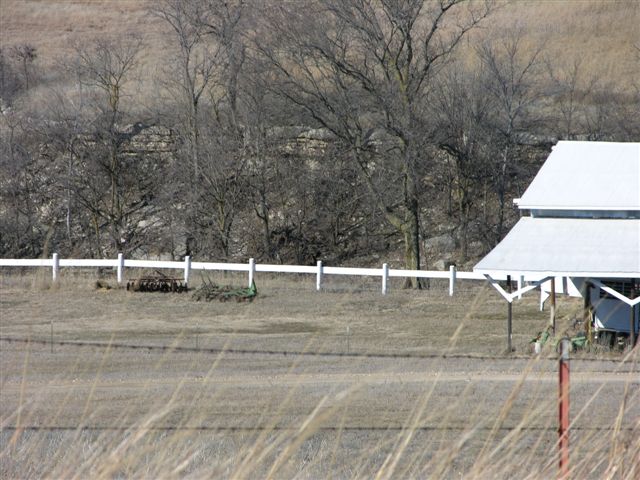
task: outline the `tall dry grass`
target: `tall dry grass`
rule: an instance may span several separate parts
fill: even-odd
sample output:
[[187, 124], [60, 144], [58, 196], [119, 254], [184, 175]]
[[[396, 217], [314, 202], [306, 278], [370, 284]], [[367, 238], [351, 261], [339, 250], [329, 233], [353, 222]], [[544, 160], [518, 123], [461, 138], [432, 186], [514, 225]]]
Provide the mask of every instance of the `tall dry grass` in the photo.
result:
[[640, 63], [637, 59], [637, 48], [640, 44], [640, 3], [633, 0], [610, 1], [602, 0], [574, 0], [568, 1], [545, 0], [541, 1], [518, 1], [508, 2], [495, 14], [489, 34], [498, 40], [503, 35], [510, 35], [510, 28], [522, 29], [526, 34], [526, 40], [534, 47], [542, 45], [544, 54], [556, 69], [571, 67], [576, 61], [580, 62], [583, 75], [588, 78], [595, 78], [604, 84], [610, 83], [624, 89], [631, 87], [640, 75]]
[[[100, 413], [91, 403], [96, 386], [90, 392], [77, 425], [42, 431], [24, 425], [42, 425], [41, 421], [24, 414], [29, 405], [21, 404], [12, 415], [2, 419], [0, 466], [3, 478], [175, 478], [483, 478], [551, 478], [557, 475], [557, 457], [553, 416], [540, 423], [539, 419], [557, 408], [554, 398], [538, 399], [534, 402], [522, 397], [525, 380], [535, 374], [535, 359], [526, 369], [494, 416], [488, 418], [476, 412], [472, 383], [465, 387], [455, 404], [445, 411], [430, 409], [439, 378], [418, 397], [405, 421], [397, 428], [352, 430], [349, 426], [350, 405], [359, 390], [366, 387], [358, 382], [323, 395], [308, 415], [299, 422], [287, 423], [287, 414], [299, 400], [295, 382], [274, 412], [262, 412], [270, 419], [252, 427], [232, 429], [205, 427], [211, 419], [206, 407], [217, 398], [204, 398], [221, 355], [213, 361], [209, 373], [202, 380], [203, 388], [186, 403], [178, 401], [183, 384], [179, 382], [168, 401], [154, 401], [152, 385], [147, 385], [144, 409], [125, 408], [103, 428], [92, 427]], [[608, 425], [595, 429], [576, 429], [571, 436], [571, 478], [606, 478], [635, 479], [639, 475], [640, 418], [629, 418], [631, 406], [639, 402], [638, 379], [629, 377], [617, 416], [612, 417]], [[582, 409], [572, 412], [573, 425], [588, 414], [592, 404], [608, 393], [605, 382], [588, 400]], [[57, 425], [64, 406], [53, 404], [46, 425]], [[454, 415], [465, 412], [464, 426], [456, 428]], [[169, 353], [158, 360], [157, 368], [172, 360]], [[29, 402], [47, 402], [47, 398], [34, 397]], [[635, 360], [628, 354], [620, 365]], [[518, 408], [518, 401], [528, 403], [526, 409]], [[75, 395], [70, 387], [64, 399]], [[25, 372], [29, 367], [28, 355], [24, 364]]]

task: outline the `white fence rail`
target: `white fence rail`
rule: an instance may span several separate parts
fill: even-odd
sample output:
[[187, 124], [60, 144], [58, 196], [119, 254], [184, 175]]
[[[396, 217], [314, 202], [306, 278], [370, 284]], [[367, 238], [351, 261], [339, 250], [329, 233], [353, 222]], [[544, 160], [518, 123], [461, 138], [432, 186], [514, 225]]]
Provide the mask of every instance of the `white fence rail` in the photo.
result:
[[[381, 281], [381, 292], [385, 295], [388, 291], [388, 278], [406, 278], [449, 279], [449, 296], [454, 294], [457, 280], [487, 280], [484, 275], [472, 272], [458, 272], [455, 266], [451, 266], [449, 271], [414, 270], [390, 269], [386, 263], [379, 268], [362, 268], [325, 266], [320, 260], [316, 266], [283, 265], [269, 264], [257, 264], [253, 258], [247, 263], [232, 263], [194, 262], [187, 256], [184, 261], [160, 261], [125, 259], [123, 254], [119, 254], [117, 259], [65, 259], [59, 258], [58, 254], [53, 254], [52, 259], [0, 259], [0, 267], [48, 267], [52, 269], [52, 277], [54, 281], [58, 280], [60, 267], [104, 267], [116, 269], [117, 280], [120, 285], [124, 282], [124, 271], [127, 268], [172, 269], [183, 271], [184, 281], [188, 284], [191, 272], [195, 270], [212, 271], [226, 271], [247, 272], [249, 286], [253, 283], [256, 273], [262, 272], [269, 273], [285, 273], [308, 274], [316, 276], [316, 290], [322, 290], [323, 276], [330, 275], [343, 275], [379, 277]], [[496, 278], [493, 280], [504, 280], [507, 278]]]

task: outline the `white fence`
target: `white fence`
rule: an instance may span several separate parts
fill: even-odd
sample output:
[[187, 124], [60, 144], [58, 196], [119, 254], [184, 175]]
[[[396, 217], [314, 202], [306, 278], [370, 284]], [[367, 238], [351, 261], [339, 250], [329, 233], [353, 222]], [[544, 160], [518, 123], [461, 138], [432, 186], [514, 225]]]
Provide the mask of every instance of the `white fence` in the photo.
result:
[[[125, 259], [123, 254], [118, 254], [118, 259], [61, 259], [58, 254], [53, 254], [51, 259], [0, 259], [0, 267], [51, 267], [53, 281], [58, 281], [60, 268], [65, 267], [110, 267], [116, 269], [117, 281], [121, 285], [124, 281], [124, 268], [170, 269], [183, 270], [184, 282], [188, 284], [191, 272], [195, 270], [247, 272], [249, 287], [253, 282], [257, 272], [309, 274], [316, 276], [316, 290], [321, 291], [324, 275], [344, 275], [380, 277], [382, 294], [387, 294], [389, 287], [388, 283], [389, 278], [410, 278], [449, 279], [449, 295], [454, 295], [456, 280], [487, 280], [484, 275], [471, 272], [459, 272], [454, 265], [447, 271], [412, 270], [390, 269], [386, 263], [380, 268], [359, 268], [326, 266], [319, 260], [316, 266], [283, 265], [269, 264], [257, 264], [253, 258], [247, 263], [227, 263], [193, 262], [188, 255], [184, 261], [158, 261]], [[496, 280], [505, 280], [498, 277]]]

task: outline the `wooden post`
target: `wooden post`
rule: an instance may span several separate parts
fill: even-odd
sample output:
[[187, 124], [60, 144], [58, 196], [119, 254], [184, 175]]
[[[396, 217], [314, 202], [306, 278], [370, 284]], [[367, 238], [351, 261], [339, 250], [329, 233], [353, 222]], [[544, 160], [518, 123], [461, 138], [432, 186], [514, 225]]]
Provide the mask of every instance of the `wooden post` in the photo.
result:
[[[636, 344], [637, 339], [635, 329], [635, 306], [630, 306], [630, 347], [633, 348]], [[631, 279], [630, 299], [633, 300], [635, 297], [635, 279]]]
[[254, 282], [255, 272], [255, 259], [250, 257], [249, 262], [249, 277], [248, 281], [249, 285], [249, 288], [251, 288]]
[[569, 412], [570, 408], [569, 401], [570, 401], [569, 394], [570, 377], [569, 360], [570, 340], [564, 337], [561, 341], [561, 352], [559, 360], [559, 479], [567, 479], [569, 474]]
[[316, 287], [316, 291], [321, 291], [322, 281], [323, 270], [322, 261], [318, 259], [317, 264]]
[[184, 279], [185, 287], [188, 287], [189, 280], [190, 276], [191, 266], [191, 256], [187, 255], [184, 260], [185, 264], [184, 269]]
[[456, 273], [457, 273], [455, 264], [450, 266], [449, 288], [449, 296], [453, 296], [455, 287], [456, 279]]
[[59, 275], [59, 255], [55, 252], [52, 257], [53, 262], [52, 265], [52, 279], [54, 283], [58, 281]]
[[122, 286], [123, 281], [124, 259], [123, 253], [118, 253], [117, 266], [117, 283]]
[[382, 294], [386, 296], [387, 290], [387, 286], [389, 271], [388, 264], [384, 263], [382, 267]]
[[555, 283], [555, 277], [552, 277], [550, 281], [550, 324], [552, 331], [552, 333], [555, 337], [556, 331], [556, 306]]
[[584, 297], [583, 310], [583, 320], [585, 325], [585, 329], [587, 336], [587, 340], [590, 345], [593, 341], [593, 335], [591, 321], [591, 303], [590, 299], [591, 291], [591, 284], [585, 279], [583, 290]]
[[[507, 324], [507, 352], [512, 353], [512, 301], [508, 301]], [[507, 293], [511, 293], [512, 289], [511, 280], [511, 276], [507, 274]]]

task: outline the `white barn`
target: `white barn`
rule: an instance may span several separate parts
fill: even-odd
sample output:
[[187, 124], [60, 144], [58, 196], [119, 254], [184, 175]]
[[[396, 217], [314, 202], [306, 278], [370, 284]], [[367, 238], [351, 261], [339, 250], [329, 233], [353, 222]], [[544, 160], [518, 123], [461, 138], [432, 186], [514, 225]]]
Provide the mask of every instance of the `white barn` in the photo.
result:
[[474, 271], [483, 274], [489, 278], [508, 275], [529, 280], [542, 280], [541, 289], [549, 291], [551, 282], [547, 279], [554, 279], [554, 291], [582, 296], [593, 315], [592, 319], [594, 331], [609, 335], [613, 342], [613, 335], [628, 336], [635, 341], [640, 327], [640, 197], [640, 143], [561, 141], [553, 149], [547, 160], [521, 198], [514, 200], [523, 216], [504, 239], [474, 267]]

